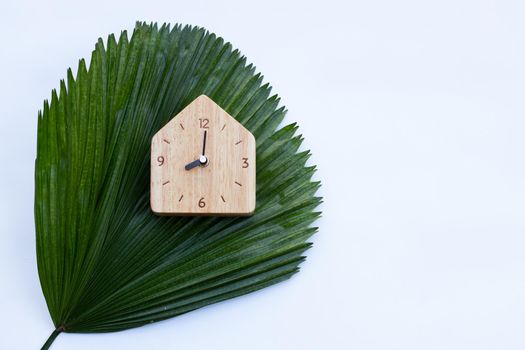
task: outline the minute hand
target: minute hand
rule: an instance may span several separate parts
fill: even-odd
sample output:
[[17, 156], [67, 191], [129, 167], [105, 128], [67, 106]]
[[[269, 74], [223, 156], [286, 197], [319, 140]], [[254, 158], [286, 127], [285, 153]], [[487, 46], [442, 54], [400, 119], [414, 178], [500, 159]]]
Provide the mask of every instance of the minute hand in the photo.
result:
[[203, 143], [202, 156], [205, 156], [206, 142], [207, 134], [207, 130], [204, 130], [204, 136]]

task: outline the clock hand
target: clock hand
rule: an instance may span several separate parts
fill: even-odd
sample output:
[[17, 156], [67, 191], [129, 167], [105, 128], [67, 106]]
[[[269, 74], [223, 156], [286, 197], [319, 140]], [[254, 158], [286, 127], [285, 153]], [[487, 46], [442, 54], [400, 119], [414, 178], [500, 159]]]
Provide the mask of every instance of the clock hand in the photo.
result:
[[206, 156], [202, 155], [199, 157], [200, 158], [189, 163], [185, 166], [185, 170], [190, 170], [198, 166], [203, 166], [207, 164], [208, 160]]
[[203, 145], [202, 154], [199, 158], [199, 159], [193, 161], [187, 164], [185, 167], [186, 170], [190, 170], [198, 166], [203, 166], [207, 164], [208, 163], [208, 159], [205, 155], [206, 142], [207, 134], [207, 130], [204, 130], [204, 134]]
[[200, 159], [196, 159], [198, 160], [195, 160], [191, 162], [186, 165], [185, 166], [185, 170], [190, 170], [200, 165]]
[[207, 134], [207, 130], [204, 130], [204, 136], [203, 145], [202, 156], [204, 156], [205, 155], [206, 141]]

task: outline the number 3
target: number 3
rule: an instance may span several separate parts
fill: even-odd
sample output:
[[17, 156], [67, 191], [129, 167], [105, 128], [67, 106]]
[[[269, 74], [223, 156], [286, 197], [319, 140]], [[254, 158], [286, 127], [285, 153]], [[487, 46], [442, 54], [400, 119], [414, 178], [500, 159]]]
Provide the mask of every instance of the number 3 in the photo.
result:
[[242, 168], [247, 168], [249, 167], [248, 158], [242, 158], [243, 162], [242, 164]]

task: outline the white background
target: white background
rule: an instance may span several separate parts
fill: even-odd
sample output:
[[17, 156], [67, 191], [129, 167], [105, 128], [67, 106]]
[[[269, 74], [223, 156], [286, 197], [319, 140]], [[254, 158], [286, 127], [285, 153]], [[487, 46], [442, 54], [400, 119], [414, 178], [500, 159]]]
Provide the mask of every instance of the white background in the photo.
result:
[[37, 111], [70, 66], [76, 67], [78, 58], [89, 56], [98, 37], [133, 27], [135, 20], [197, 24], [219, 34], [239, 48], [265, 75], [289, 110], [287, 122], [297, 121], [319, 169], [316, 177], [323, 181], [324, 214], [301, 272], [289, 281], [250, 295], [211, 306], [164, 322], [124, 332], [98, 335], [61, 334], [51, 349], [462, 349], [525, 349], [525, 133], [525, 4], [521, 1], [331, 1], [313, 2], [257, 1], [88, 1], [2, 1], [0, 5], [0, 312], [0, 349], [38, 349], [53, 329], [37, 279], [33, 214], [33, 168], [35, 154]]

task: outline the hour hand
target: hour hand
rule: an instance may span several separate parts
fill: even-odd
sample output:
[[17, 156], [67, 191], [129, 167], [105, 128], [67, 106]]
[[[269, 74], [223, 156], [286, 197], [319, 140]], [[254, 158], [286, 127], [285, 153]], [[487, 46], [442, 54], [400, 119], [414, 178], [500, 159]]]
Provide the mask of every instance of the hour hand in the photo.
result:
[[185, 170], [190, 170], [200, 165], [201, 163], [200, 164], [200, 159], [196, 159], [198, 160], [195, 160], [191, 162], [186, 165], [185, 166]]
[[200, 156], [199, 159], [193, 161], [189, 163], [185, 166], [185, 170], [190, 170], [198, 166], [203, 166], [207, 164], [208, 162], [208, 160], [206, 156]]

